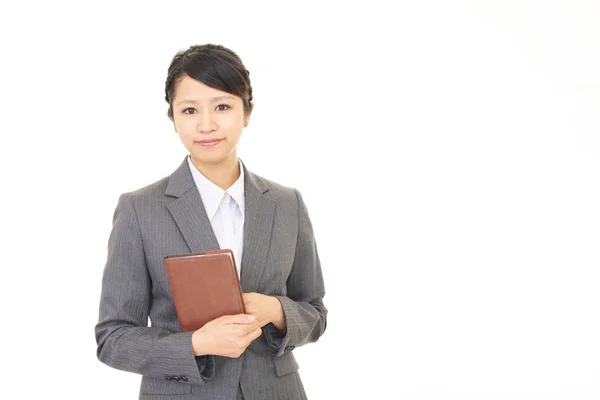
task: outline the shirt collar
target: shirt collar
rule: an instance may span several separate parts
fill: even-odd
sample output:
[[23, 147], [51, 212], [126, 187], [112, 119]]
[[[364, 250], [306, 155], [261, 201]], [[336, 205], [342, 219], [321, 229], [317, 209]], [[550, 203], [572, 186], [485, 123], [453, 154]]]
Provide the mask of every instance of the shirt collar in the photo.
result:
[[244, 215], [245, 208], [244, 193], [244, 175], [243, 164], [238, 160], [240, 168], [240, 174], [237, 180], [225, 191], [216, 185], [203, 175], [194, 165], [191, 160], [191, 158], [188, 154], [187, 160], [193, 178], [201, 197], [207, 213], [209, 220], [212, 220], [217, 211], [226, 191], [235, 201], [241, 210], [242, 218]]

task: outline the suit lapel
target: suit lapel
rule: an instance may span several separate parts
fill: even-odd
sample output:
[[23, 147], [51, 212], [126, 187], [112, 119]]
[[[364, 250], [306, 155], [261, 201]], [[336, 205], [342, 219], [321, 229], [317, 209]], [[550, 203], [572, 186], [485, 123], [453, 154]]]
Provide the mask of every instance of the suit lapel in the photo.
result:
[[179, 168], [170, 176], [165, 195], [177, 197], [167, 205], [167, 207], [175, 221], [189, 248], [191, 253], [201, 252], [220, 248], [217, 240], [207, 215], [200, 195], [196, 187], [188, 165], [186, 158]]
[[272, 230], [276, 201], [267, 195], [268, 187], [261, 182], [257, 176], [248, 171], [244, 164], [245, 176], [245, 210], [244, 235], [240, 283], [244, 292], [256, 291], [260, 292], [262, 288], [260, 281], [266, 265], [266, 259], [270, 243]]

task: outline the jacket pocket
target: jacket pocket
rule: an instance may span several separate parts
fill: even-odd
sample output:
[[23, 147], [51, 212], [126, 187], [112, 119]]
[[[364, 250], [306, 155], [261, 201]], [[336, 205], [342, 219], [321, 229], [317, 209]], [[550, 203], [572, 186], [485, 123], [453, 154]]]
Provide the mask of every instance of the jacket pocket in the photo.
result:
[[144, 376], [143, 376], [141, 384], [141, 393], [151, 395], [160, 395], [158, 394], [166, 395], [187, 394], [191, 393], [192, 389], [191, 384], [182, 382], [177, 382], [171, 381], [164, 379], [160, 379]]
[[294, 372], [298, 370], [299, 366], [293, 354], [290, 352], [282, 355], [278, 357], [274, 357], [273, 360], [275, 366], [276, 374], [280, 377]]

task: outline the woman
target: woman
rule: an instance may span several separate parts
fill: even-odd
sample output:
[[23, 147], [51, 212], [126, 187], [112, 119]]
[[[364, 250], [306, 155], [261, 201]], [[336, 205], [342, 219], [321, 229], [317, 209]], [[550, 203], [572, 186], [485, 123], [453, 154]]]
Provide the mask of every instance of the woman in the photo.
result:
[[[327, 311], [322, 300], [325, 293], [320, 263], [307, 210], [299, 192], [272, 182], [250, 172], [237, 156], [237, 144], [243, 129], [248, 125], [254, 104], [248, 71], [234, 52], [220, 45], [205, 44], [191, 47], [175, 55], [169, 68], [165, 91], [169, 117], [189, 154], [172, 174], [150, 185], [120, 196], [114, 215], [103, 279], [99, 319], [95, 328], [98, 359], [111, 367], [143, 375], [139, 399], [162, 399], [175, 394], [177, 399], [240, 399], [253, 400], [306, 398], [293, 353], [294, 348], [318, 340], [325, 330]], [[181, 332], [163, 263], [164, 256], [205, 251], [220, 248], [232, 248], [236, 260], [247, 314], [220, 317], [194, 332]]]

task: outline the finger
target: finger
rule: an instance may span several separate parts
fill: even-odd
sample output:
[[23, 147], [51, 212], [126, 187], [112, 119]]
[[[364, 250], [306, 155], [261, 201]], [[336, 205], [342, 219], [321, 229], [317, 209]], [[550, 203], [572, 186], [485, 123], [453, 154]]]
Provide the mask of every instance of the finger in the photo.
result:
[[210, 322], [212, 325], [212, 323], [220, 325], [237, 324], [247, 324], [252, 322], [255, 320], [255, 316], [250, 316], [247, 314], [239, 314], [235, 315], [227, 315], [219, 317]]
[[235, 315], [227, 316], [222, 317], [221, 323], [222, 322], [225, 324], [249, 324], [253, 323], [256, 319], [256, 317], [252, 315], [248, 314], [239, 314]]
[[247, 344], [246, 346], [247, 346], [262, 335], [262, 329], [259, 328], [252, 331], [248, 334], [243, 337]]
[[258, 321], [255, 321], [255, 323], [250, 324], [246, 326], [244, 326], [245, 331], [244, 334], [246, 335], [250, 335], [256, 332], [257, 330], [262, 332], [262, 330]]
[[252, 337], [252, 340], [254, 340], [261, 336], [262, 334], [262, 330], [263, 329], [259, 328], [253, 331], [250, 336]]

